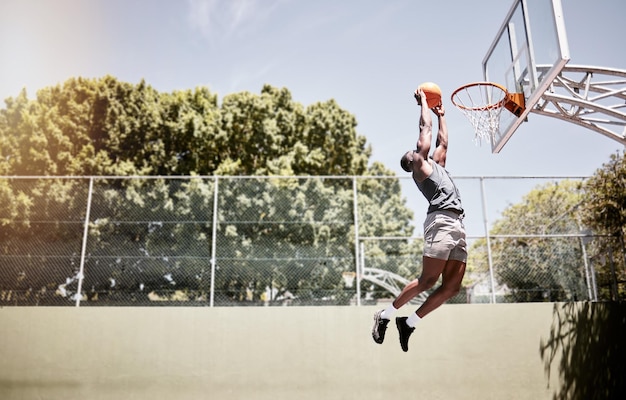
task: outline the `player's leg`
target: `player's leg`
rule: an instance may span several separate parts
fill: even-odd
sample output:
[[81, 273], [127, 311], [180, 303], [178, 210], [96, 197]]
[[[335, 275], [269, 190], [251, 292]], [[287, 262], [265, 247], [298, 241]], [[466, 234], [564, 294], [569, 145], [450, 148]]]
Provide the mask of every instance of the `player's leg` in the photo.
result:
[[404, 352], [408, 352], [408, 342], [411, 335], [415, 329], [415, 324], [422, 318], [437, 308], [449, 299], [458, 293], [460, 289], [465, 270], [465, 262], [454, 260], [450, 260], [445, 263], [442, 275], [442, 285], [429, 295], [425, 302], [421, 305], [415, 313], [408, 317], [396, 317], [396, 325], [398, 329], [401, 347]]
[[[419, 278], [409, 283], [386, 309], [377, 312], [374, 316], [374, 326], [372, 330], [372, 335], [375, 342], [382, 343], [389, 320], [397, 310], [419, 294], [435, 285], [445, 268], [451, 252], [457, 244], [453, 234], [457, 228], [458, 219], [444, 213], [429, 213], [424, 223], [424, 252], [422, 273]], [[400, 332], [401, 342], [403, 350], [407, 351], [408, 338], [414, 329], [414, 325], [420, 319], [415, 313], [410, 316], [396, 318], [396, 324]], [[438, 300], [434, 298], [433, 302]]]
[[[465, 272], [467, 256], [465, 230], [461, 219], [441, 216], [440, 223], [431, 247], [430, 254], [437, 254], [437, 258], [441, 258], [445, 254], [446, 260], [442, 269], [442, 285], [433, 292], [416, 312], [417, 317], [422, 318], [437, 308], [459, 292]], [[415, 325], [410, 323], [410, 327]]]
[[[419, 280], [424, 282], [424, 288], [430, 288], [436, 283], [440, 275], [444, 272], [448, 262], [445, 260], [424, 256], [423, 265], [423, 273]], [[396, 324], [399, 334], [399, 338], [402, 350], [406, 353], [408, 350], [408, 342], [411, 335], [415, 329], [415, 324], [420, 318], [419, 314], [414, 313], [407, 317], [396, 317]], [[437, 300], [437, 298], [431, 300], [431, 298], [437, 291], [428, 296], [426, 302], [430, 301], [434, 304]]]
[[381, 344], [384, 340], [385, 335], [388, 323], [394, 312], [419, 294], [435, 285], [445, 266], [446, 260], [440, 260], [428, 257], [423, 257], [423, 264], [422, 273], [419, 278], [412, 281], [404, 287], [400, 294], [396, 297], [390, 307], [379, 311], [374, 314], [374, 324], [372, 330], [372, 337], [376, 343]]
[[422, 292], [431, 288], [436, 284], [446, 265], [446, 261], [424, 256], [423, 259], [423, 264], [422, 273], [419, 278], [407, 284], [393, 302], [394, 307], [398, 309], [407, 303]]
[[420, 319], [437, 308], [450, 298], [459, 292], [464, 274], [467, 254], [466, 249], [464, 228], [461, 220], [444, 213], [440, 215], [436, 215], [432, 224], [425, 232], [424, 268], [427, 272], [428, 265], [442, 273], [442, 285], [433, 292], [416, 312], [407, 317], [396, 318], [396, 323], [399, 333], [401, 346], [403, 351], [408, 351], [408, 340]]
[[442, 274], [442, 285], [429, 295], [427, 299], [416, 312], [416, 313], [421, 319], [440, 306], [460, 291], [462, 280], [464, 276], [466, 266], [465, 262], [457, 260], [448, 260], [445, 264]]

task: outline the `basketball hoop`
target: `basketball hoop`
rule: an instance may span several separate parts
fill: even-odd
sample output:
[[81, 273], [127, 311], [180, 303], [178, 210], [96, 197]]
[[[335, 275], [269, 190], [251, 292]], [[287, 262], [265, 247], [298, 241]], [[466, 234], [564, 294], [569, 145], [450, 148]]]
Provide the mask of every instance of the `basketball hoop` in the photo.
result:
[[452, 103], [468, 118], [474, 129], [475, 133], [474, 141], [481, 145], [483, 140], [489, 140], [490, 144], [494, 142], [499, 129], [501, 111], [507, 103], [508, 93], [506, 89], [500, 85], [490, 82], [477, 82], [464, 85], [455, 90], [451, 97]]
[[356, 276], [356, 272], [352, 271], [345, 271], [342, 273], [342, 277], [346, 288], [350, 288], [353, 287], [355, 278]]

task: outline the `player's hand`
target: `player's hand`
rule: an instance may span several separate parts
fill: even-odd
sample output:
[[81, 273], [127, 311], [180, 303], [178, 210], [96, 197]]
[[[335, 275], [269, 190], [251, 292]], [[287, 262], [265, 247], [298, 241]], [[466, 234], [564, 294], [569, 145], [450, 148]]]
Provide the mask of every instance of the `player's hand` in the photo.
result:
[[445, 114], [445, 110], [443, 104], [440, 104], [440, 105], [433, 107], [432, 110], [438, 117], [443, 117]]
[[420, 88], [418, 88], [414, 93], [414, 97], [416, 100], [418, 105], [427, 104], [425, 92]]

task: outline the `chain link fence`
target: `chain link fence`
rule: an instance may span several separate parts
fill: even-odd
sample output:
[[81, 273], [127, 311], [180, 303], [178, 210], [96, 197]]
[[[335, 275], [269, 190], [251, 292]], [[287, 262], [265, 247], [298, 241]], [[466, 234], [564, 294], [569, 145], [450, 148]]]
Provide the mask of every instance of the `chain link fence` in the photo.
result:
[[[0, 179], [0, 306], [178, 306], [357, 305], [392, 299], [408, 281], [420, 275], [422, 248], [420, 210], [427, 208], [423, 203], [413, 213], [402, 196], [402, 186], [412, 182], [395, 177], [4, 177]], [[617, 299], [624, 290], [624, 254], [606, 249], [621, 249], [615, 238], [600, 237], [581, 230], [577, 224], [559, 224], [560, 232], [520, 232], [518, 224], [508, 232], [498, 221], [512, 219], [509, 214], [486, 207], [485, 178], [459, 178], [466, 206], [470, 258], [462, 290], [450, 303], [598, 300]], [[547, 178], [526, 178], [527, 190], [516, 180], [516, 188], [523, 193]], [[555, 204], [554, 215], [573, 215], [566, 205]], [[487, 234], [488, 220], [497, 221]], [[426, 293], [415, 301], [424, 301]], [[410, 195], [409, 204], [417, 203]], [[496, 178], [507, 183], [512, 179]]]

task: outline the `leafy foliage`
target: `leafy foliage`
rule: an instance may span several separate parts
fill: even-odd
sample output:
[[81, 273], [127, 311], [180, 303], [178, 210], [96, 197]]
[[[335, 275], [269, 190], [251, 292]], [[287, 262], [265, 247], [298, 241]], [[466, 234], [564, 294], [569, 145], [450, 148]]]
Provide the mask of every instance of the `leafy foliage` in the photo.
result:
[[585, 199], [583, 203], [583, 221], [595, 234], [607, 236], [602, 240], [596, 241], [590, 251], [597, 265], [598, 279], [601, 289], [614, 300], [626, 298], [626, 246], [624, 237], [626, 233], [626, 151], [622, 155], [616, 154], [611, 155], [610, 161], [601, 167], [585, 184]]
[[[608, 162], [589, 179], [581, 183], [566, 180], [536, 188], [526, 195], [521, 202], [508, 207], [490, 232], [491, 240], [492, 261], [497, 281], [510, 289], [512, 301], [558, 301], [588, 298], [587, 289], [580, 284], [585, 267], [581, 262], [587, 258], [594, 270], [600, 299], [620, 300], [626, 296], [626, 247], [624, 243], [626, 229], [626, 162], [623, 156], [614, 153]], [[487, 243], [484, 238], [475, 242], [470, 252], [468, 271], [470, 277], [488, 273]], [[593, 238], [578, 238], [579, 233], [591, 234]]]
[[[328, 298], [347, 302], [341, 272], [354, 270], [354, 192], [352, 176], [393, 174], [378, 163], [368, 166], [371, 150], [356, 132], [357, 120], [332, 99], [305, 107], [293, 100], [288, 90], [265, 85], [259, 94], [244, 92], [226, 95], [222, 102], [206, 87], [161, 94], [143, 81], [135, 85], [107, 76], [100, 79], [73, 78], [58, 86], [41, 89], [34, 100], [27, 99], [26, 92], [5, 100], [6, 109], [0, 109], [0, 174], [16, 178], [0, 180], [0, 241], [6, 260], [0, 288], [15, 287], [14, 276], [22, 277], [19, 287], [29, 291], [53, 293], [67, 277], [77, 273], [88, 192], [86, 179], [70, 179], [79, 176], [97, 176], [93, 185], [84, 290], [92, 300], [125, 291], [141, 297], [150, 292], [165, 296], [175, 288], [191, 299], [204, 299], [213, 283], [222, 302], [260, 301], [268, 287], [297, 295], [303, 302]], [[411, 214], [400, 197], [399, 182], [384, 186], [377, 180], [360, 179], [358, 204], [362, 235], [411, 235]], [[414, 263], [399, 266], [392, 263], [377, 266], [409, 275]], [[218, 271], [212, 283], [210, 273], [212, 255]], [[409, 252], [405, 245], [393, 245], [395, 252]], [[61, 179], [32, 179], [36, 176], [69, 177]], [[270, 179], [277, 175], [295, 177], [291, 179]], [[147, 178], [123, 179], [112, 176], [131, 176]], [[211, 254], [212, 242], [216, 242], [216, 255]], [[217, 209], [213, 203], [216, 189]]]
[[[584, 299], [587, 291], [581, 284], [584, 269], [581, 244], [577, 238], [557, 237], [547, 239], [546, 235], [576, 233], [580, 231], [576, 210], [582, 198], [581, 183], [566, 180], [556, 183], [550, 183], [536, 188], [523, 197], [522, 202], [510, 206], [504, 210], [502, 218], [495, 223], [490, 233], [495, 238], [491, 243], [492, 259], [496, 280], [510, 289], [513, 301], [558, 301]], [[471, 252], [472, 257], [470, 261], [473, 271], [488, 269], [486, 245], [485, 239], [476, 242]]]

